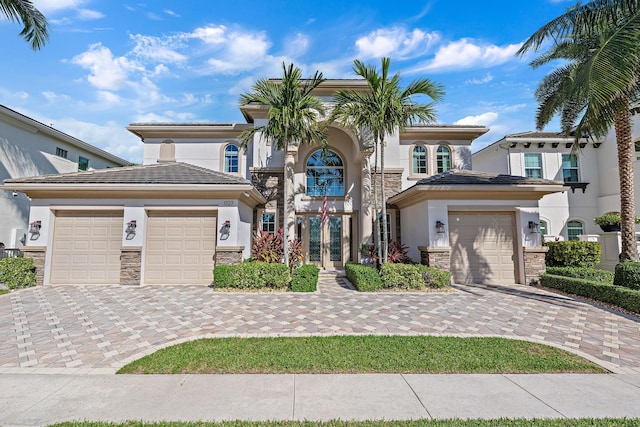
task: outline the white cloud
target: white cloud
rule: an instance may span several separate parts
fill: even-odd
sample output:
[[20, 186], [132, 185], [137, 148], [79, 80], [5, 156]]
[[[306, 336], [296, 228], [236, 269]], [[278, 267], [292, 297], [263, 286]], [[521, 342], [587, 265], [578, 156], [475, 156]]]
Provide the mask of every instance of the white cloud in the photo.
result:
[[459, 70], [473, 68], [486, 68], [502, 64], [512, 60], [516, 60], [516, 53], [521, 45], [520, 43], [503, 46], [499, 46], [491, 44], [476, 44], [473, 40], [464, 38], [458, 41], [452, 42], [439, 48], [435, 55], [434, 59], [418, 66], [412, 70], [412, 72], [427, 71]]
[[63, 94], [58, 94], [52, 91], [45, 91], [41, 93], [42, 96], [47, 99], [47, 101], [51, 102], [55, 101], [59, 99], [65, 100], [69, 100], [71, 98], [67, 95]]
[[200, 39], [205, 43], [214, 45], [223, 43], [226, 39], [225, 36], [226, 28], [223, 24], [219, 26], [214, 26], [202, 27], [198, 28], [188, 36], [194, 38]]
[[82, 20], [94, 20], [103, 18], [104, 16], [105, 15], [100, 12], [96, 11], [87, 9], [80, 9], [78, 12], [78, 18]]
[[307, 36], [301, 33], [297, 33], [291, 40], [286, 41], [285, 54], [286, 56], [295, 57], [299, 56], [307, 52], [309, 45], [309, 40]]
[[114, 57], [110, 49], [104, 46], [100, 42], [90, 46], [89, 50], [72, 58], [71, 62], [91, 71], [87, 77], [87, 81], [96, 88], [103, 90], [118, 90], [124, 88], [128, 82], [127, 80], [130, 72], [141, 69], [141, 67], [124, 57]]
[[499, 115], [495, 112], [487, 112], [482, 114], [474, 116], [467, 116], [457, 121], [453, 124], [460, 125], [478, 125], [489, 126], [497, 120]]
[[464, 82], [468, 84], [473, 84], [475, 85], [487, 83], [493, 80], [494, 78], [495, 77], [491, 74], [489, 73], [484, 76], [484, 77], [473, 79], [471, 79]]
[[112, 92], [106, 91], [98, 91], [97, 94], [98, 100], [102, 105], [107, 104], [107, 106], [111, 106], [122, 103], [121, 102], [121, 98], [116, 94]]
[[140, 58], [161, 62], [176, 63], [183, 62], [187, 60], [186, 56], [175, 50], [183, 46], [178, 37], [162, 37], [147, 36], [139, 34], [130, 35], [130, 39], [136, 44], [131, 52]]
[[391, 56], [398, 59], [405, 59], [414, 56], [426, 53], [440, 38], [439, 34], [435, 32], [427, 33], [418, 29], [408, 32], [405, 28], [399, 27], [392, 27], [394, 28], [379, 29], [368, 34], [367, 36], [359, 38], [355, 43], [358, 51], [358, 56], [364, 59]]
[[60, 10], [69, 9], [74, 9], [78, 8], [84, 4], [86, 0], [33, 0], [34, 5], [43, 13], [56, 12]]
[[171, 16], [178, 17], [180, 17], [181, 16], [177, 13], [171, 10], [165, 9], [164, 12], [165, 13]]

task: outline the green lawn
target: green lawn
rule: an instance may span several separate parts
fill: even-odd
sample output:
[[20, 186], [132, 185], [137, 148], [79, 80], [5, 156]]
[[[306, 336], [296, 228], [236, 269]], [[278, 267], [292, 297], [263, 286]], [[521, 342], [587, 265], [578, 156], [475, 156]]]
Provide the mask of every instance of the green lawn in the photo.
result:
[[168, 374], [191, 373], [211, 374], [262, 373], [552, 373], [565, 372], [602, 373], [607, 371], [582, 358], [557, 348], [529, 342], [498, 338], [468, 338], [421, 336], [369, 336], [296, 337], [264, 338], [229, 338], [203, 339], [165, 348], [125, 366], [117, 373], [150, 374]]
[[376, 427], [418, 427], [422, 426], [431, 427], [588, 427], [634, 427], [640, 425], [640, 419], [535, 419], [531, 420], [521, 419], [503, 419], [490, 420], [431, 420], [427, 419], [407, 421], [339, 421], [339, 420], [324, 422], [300, 421], [280, 421], [258, 422], [236, 421], [210, 422], [172, 422], [146, 423], [138, 421], [130, 421], [120, 424], [96, 422], [76, 422], [55, 424], [54, 427], [170, 427], [256, 427], [260, 426], [271, 427]]
[[6, 294], [10, 292], [10, 290], [6, 289], [0, 289], [0, 295]]

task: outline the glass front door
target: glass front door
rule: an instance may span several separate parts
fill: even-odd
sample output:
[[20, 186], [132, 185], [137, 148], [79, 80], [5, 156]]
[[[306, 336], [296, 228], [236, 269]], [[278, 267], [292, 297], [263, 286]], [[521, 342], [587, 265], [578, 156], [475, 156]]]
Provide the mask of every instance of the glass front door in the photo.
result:
[[326, 221], [322, 222], [321, 216], [303, 216], [299, 217], [298, 222], [303, 226], [299, 228], [299, 232], [303, 237], [303, 246], [308, 262], [325, 269], [339, 269], [343, 268], [345, 263], [352, 252], [350, 246], [352, 240], [350, 235], [351, 229], [349, 226], [350, 215], [335, 214], [333, 215], [327, 215]]

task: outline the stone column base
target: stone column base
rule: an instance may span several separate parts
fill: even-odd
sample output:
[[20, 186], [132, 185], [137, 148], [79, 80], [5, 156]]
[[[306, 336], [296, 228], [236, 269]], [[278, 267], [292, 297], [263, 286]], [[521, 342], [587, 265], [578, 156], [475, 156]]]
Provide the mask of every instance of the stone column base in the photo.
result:
[[29, 258], [33, 259], [35, 267], [35, 278], [37, 286], [42, 286], [44, 282], [44, 269], [46, 253], [46, 246], [26, 246], [19, 249], [23, 252], [25, 258]]
[[441, 270], [450, 271], [450, 257], [451, 247], [433, 247], [419, 246], [418, 248], [421, 254], [421, 264], [436, 268]]
[[233, 247], [216, 247], [216, 251], [214, 257], [215, 265], [236, 265], [241, 263], [244, 249], [244, 246], [235, 246]]
[[539, 285], [540, 281], [540, 276], [546, 272], [546, 252], [548, 251], [548, 247], [544, 246], [538, 247], [523, 247], [525, 277], [525, 284], [532, 285], [532, 286]]
[[141, 279], [141, 259], [142, 247], [123, 247], [121, 250], [120, 262], [121, 260], [120, 277], [120, 285], [140, 285]]

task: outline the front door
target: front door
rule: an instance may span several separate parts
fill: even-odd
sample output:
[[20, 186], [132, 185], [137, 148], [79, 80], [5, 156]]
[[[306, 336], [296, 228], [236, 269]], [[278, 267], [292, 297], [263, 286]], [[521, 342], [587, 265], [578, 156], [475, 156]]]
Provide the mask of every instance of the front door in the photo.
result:
[[303, 235], [303, 245], [307, 258], [307, 262], [314, 264], [321, 268], [328, 269], [342, 269], [350, 256], [351, 232], [351, 223], [349, 215], [337, 214], [328, 214], [324, 223], [319, 215], [312, 215], [299, 217], [298, 222], [300, 235]]

